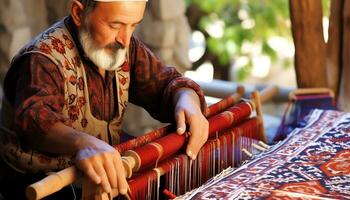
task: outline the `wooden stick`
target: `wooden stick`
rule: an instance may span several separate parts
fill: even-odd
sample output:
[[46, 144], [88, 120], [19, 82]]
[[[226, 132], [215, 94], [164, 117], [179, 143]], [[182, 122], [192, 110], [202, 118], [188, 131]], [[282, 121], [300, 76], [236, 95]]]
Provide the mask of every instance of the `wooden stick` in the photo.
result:
[[261, 141], [260, 141], [257, 143], [263, 147], [263, 148], [268, 149], [269, 149], [269, 145], [268, 145]]
[[290, 92], [289, 97], [289, 99], [295, 99], [297, 95], [307, 95], [327, 93], [328, 94], [333, 98], [334, 98], [334, 94], [333, 91], [328, 88], [300, 88]]
[[245, 94], [245, 90], [244, 86], [237, 86], [236, 93], [240, 95], [241, 97]]
[[251, 158], [253, 155], [253, 154], [249, 152], [249, 151], [244, 148], [241, 150], [241, 151], [247, 155], [247, 156]]
[[277, 86], [273, 85], [265, 87], [262, 91], [261, 89], [260, 96], [260, 102], [263, 103], [264, 103], [272, 99], [279, 93], [279, 88]]
[[[76, 167], [72, 166], [65, 169], [55, 173], [50, 173], [48, 176], [41, 180], [28, 186], [26, 189], [26, 197], [30, 200], [34, 200], [41, 199], [54, 193], [60, 190], [64, 187], [73, 183], [78, 177], [78, 171]], [[126, 172], [126, 177], [131, 177], [132, 172], [132, 168], [135, 166], [131, 163], [135, 163], [134, 158], [132, 157], [122, 157], [122, 160], [124, 168]]]
[[[238, 103], [244, 95], [245, 93], [245, 88], [242, 86], [238, 86], [235, 93], [229, 96], [224, 98], [220, 101], [214, 104], [214, 105], [219, 104], [228, 100], [234, 104]], [[218, 113], [210, 112], [210, 108], [208, 106], [205, 113], [206, 117], [209, 117], [213, 115]], [[231, 107], [232, 105], [224, 105]], [[225, 109], [227, 109], [227, 107], [222, 108]]]
[[43, 198], [60, 190], [64, 187], [73, 183], [76, 179], [78, 175], [78, 173], [75, 167], [70, 167], [56, 173], [51, 174], [45, 178], [31, 185], [26, 188], [26, 195], [29, 200], [35, 200]]
[[261, 121], [260, 140], [261, 140], [265, 143], [267, 143], [266, 133], [265, 131], [263, 117], [262, 110], [261, 106], [260, 95], [258, 91], [253, 91], [251, 95], [253, 97], [251, 97], [255, 105], [255, 109], [257, 116]]
[[263, 152], [267, 150], [267, 149], [264, 148], [254, 143], [253, 142], [252, 147], [253, 147], [258, 150]]

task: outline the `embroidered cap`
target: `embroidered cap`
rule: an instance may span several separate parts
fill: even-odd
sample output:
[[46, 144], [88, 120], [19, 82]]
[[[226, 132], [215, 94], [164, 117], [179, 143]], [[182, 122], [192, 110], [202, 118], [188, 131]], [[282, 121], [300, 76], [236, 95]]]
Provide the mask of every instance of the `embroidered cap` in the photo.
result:
[[141, 1], [148, 2], [148, 0], [95, 0], [93, 1], [102, 2], [110, 2], [123, 1]]

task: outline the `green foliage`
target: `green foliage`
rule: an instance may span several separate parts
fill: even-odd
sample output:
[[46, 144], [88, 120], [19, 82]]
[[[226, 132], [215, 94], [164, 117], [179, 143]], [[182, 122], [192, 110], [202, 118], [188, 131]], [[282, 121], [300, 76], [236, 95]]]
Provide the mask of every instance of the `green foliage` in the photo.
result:
[[[245, 55], [249, 57], [249, 52], [245, 52], [244, 47], [244, 43], [256, 44], [261, 46], [261, 55], [267, 55], [272, 59], [272, 63], [277, 57], [277, 52], [269, 45], [268, 40], [273, 36], [286, 37], [291, 40], [291, 34], [290, 27], [288, 1], [286, 0], [186, 0], [187, 5], [195, 4], [199, 6], [207, 15], [201, 18], [199, 25], [199, 31], [206, 31], [208, 26], [218, 21], [224, 22], [224, 32], [222, 37], [211, 37], [210, 34], [207, 40], [207, 47], [209, 51], [219, 56], [220, 64], [224, 66], [229, 66], [231, 62], [237, 58], [237, 57]], [[251, 59], [248, 65], [242, 68], [240, 72], [238, 72], [238, 77], [241, 81], [248, 75], [251, 68]]]
[[329, 16], [330, 14], [330, 8], [331, 0], [322, 0], [322, 4], [323, 14], [325, 16]]
[[249, 76], [252, 66], [251, 63], [247, 63], [249, 64], [243, 67], [239, 70], [237, 72], [237, 79], [239, 80], [243, 80], [248, 76]]

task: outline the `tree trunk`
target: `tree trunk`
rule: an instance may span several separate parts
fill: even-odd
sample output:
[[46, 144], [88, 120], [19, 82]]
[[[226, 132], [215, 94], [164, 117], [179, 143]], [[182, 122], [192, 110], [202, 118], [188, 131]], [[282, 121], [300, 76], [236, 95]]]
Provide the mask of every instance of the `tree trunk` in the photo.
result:
[[289, 0], [292, 25], [292, 30], [295, 47], [295, 67], [298, 87], [302, 88], [305, 87], [327, 87], [327, 81], [325, 64], [326, 60], [326, 46], [323, 35], [322, 16], [322, 9], [321, 0]]
[[350, 0], [345, 0], [344, 6], [343, 9], [343, 32], [342, 53], [341, 78], [340, 85], [339, 102], [338, 107], [343, 110], [348, 111], [350, 111], [350, 77], [349, 79], [350, 71]]
[[342, 57], [341, 50], [342, 44], [341, 46], [342, 40], [342, 17], [344, 2], [344, 0], [339, 0], [335, 1], [331, 1], [331, 8], [328, 34], [329, 32], [329, 38], [327, 44], [327, 50], [326, 67], [328, 87], [333, 90], [334, 94], [338, 95], [339, 88], [340, 74], [340, 69]]

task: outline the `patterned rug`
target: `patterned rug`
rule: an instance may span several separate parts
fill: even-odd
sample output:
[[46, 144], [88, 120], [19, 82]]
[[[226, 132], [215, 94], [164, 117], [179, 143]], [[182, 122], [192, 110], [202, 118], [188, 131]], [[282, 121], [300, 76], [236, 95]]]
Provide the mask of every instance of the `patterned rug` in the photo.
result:
[[206, 184], [199, 188], [178, 198], [179, 199], [285, 199], [350, 199], [350, 113], [334, 111], [327, 111], [315, 110], [309, 115], [308, 124], [305, 128], [294, 130], [289, 137], [282, 142], [276, 145], [265, 153], [259, 155], [244, 165], [237, 169], [227, 169], [223, 173], [212, 179]]

